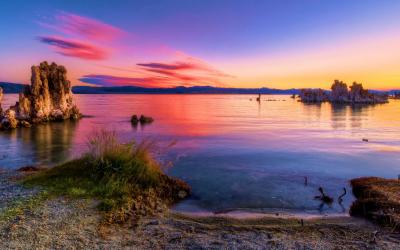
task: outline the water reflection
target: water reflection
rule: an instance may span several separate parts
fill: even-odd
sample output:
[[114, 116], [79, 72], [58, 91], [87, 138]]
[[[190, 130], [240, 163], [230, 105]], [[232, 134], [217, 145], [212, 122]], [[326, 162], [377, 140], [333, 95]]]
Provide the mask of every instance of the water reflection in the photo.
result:
[[[76, 95], [76, 101], [82, 112], [88, 116], [75, 123], [71, 121], [42, 125], [35, 127], [0, 133], [0, 166], [14, 168], [29, 164], [53, 164], [81, 154], [85, 150], [86, 138], [93, 130], [104, 127], [116, 130], [123, 140], [150, 137], [166, 144], [177, 141], [176, 145], [168, 154], [176, 165], [168, 173], [187, 181], [193, 188], [193, 199], [185, 201], [177, 209], [193, 209], [193, 207], [215, 211], [243, 208], [263, 211], [269, 209], [309, 210], [319, 212], [319, 202], [312, 199], [318, 192], [318, 187], [323, 186], [327, 193], [336, 198], [342, 193], [343, 187], [348, 188], [348, 179], [363, 175], [373, 175], [385, 177], [397, 177], [400, 169], [400, 102], [392, 101], [388, 104], [373, 106], [349, 106], [324, 104], [302, 104], [286, 96], [267, 97], [278, 101], [255, 102], [254, 96], [244, 95]], [[156, 121], [148, 126], [132, 126], [130, 119], [132, 114], [153, 116]], [[335, 203], [332, 207], [324, 206], [321, 212], [342, 212], [347, 209], [353, 198], [349, 195], [345, 197], [343, 205]], [[308, 176], [308, 185], [304, 186], [304, 176]], [[363, 137], [370, 139], [368, 143], [362, 142]], [[7, 95], [6, 102], [11, 102]]]
[[30, 128], [19, 128], [15, 130], [1, 133], [1, 141], [6, 141], [11, 142], [8, 146], [8, 150], [5, 151], [7, 154], [2, 164], [3, 166], [12, 165], [18, 167], [27, 164], [52, 165], [69, 159], [70, 157], [74, 135], [78, 121], [68, 121], [57, 123], [51, 123], [34, 126]]

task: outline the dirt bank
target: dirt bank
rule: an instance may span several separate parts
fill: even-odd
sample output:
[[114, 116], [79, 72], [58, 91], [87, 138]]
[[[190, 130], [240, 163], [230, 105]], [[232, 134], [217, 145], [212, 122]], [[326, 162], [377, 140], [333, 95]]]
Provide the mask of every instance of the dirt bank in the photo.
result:
[[295, 219], [266, 218], [262, 219], [236, 219], [220, 217], [191, 217], [173, 213], [163, 213], [156, 216], [143, 218], [137, 226], [133, 227], [129, 224], [109, 226], [105, 227], [99, 226], [102, 216], [96, 208], [96, 202], [85, 200], [70, 200], [62, 198], [47, 201], [32, 211], [27, 211], [11, 220], [0, 222], [0, 241], [3, 249], [45, 249], [49, 248], [90, 249], [211, 249], [339, 249], [395, 249], [400, 243], [397, 235], [381, 231], [374, 237], [379, 228], [365, 220], [349, 217], [305, 220], [303, 226]]
[[353, 204], [350, 210], [351, 215], [355, 215], [364, 216], [384, 226], [390, 227], [394, 231], [400, 231], [400, 181], [395, 179], [388, 179], [373, 177], [365, 177], [351, 180], [351, 184], [353, 188], [353, 193], [357, 199]]

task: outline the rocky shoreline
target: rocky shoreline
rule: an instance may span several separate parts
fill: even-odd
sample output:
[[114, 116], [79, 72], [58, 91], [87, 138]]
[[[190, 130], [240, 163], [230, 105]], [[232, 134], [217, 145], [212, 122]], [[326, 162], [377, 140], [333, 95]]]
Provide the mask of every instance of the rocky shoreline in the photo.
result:
[[[5, 219], [0, 216], [0, 240], [3, 247], [7, 249], [47, 248], [122, 249], [323, 249], [395, 249], [400, 243], [399, 235], [360, 218], [352, 217], [333, 217], [305, 219], [300, 224], [300, 218], [263, 217], [240, 219], [227, 217], [222, 214], [217, 216], [192, 216], [164, 211], [145, 217], [138, 222], [102, 226], [102, 212], [96, 208], [98, 202], [90, 199], [70, 199], [62, 197], [47, 200], [35, 207], [21, 211], [17, 216]], [[34, 193], [19, 186], [16, 181], [21, 174], [14, 171], [3, 171], [0, 180], [1, 189], [10, 191], [0, 193], [1, 204], [10, 204], [11, 200], [2, 198], [6, 193], [13, 194], [9, 197], [19, 197], [23, 199], [29, 199]]]

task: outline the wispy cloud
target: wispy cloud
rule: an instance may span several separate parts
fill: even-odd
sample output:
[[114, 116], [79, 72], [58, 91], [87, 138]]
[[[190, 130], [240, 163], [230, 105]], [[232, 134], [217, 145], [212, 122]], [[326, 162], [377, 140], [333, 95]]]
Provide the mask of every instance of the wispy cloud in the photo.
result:
[[80, 41], [77, 41], [60, 37], [46, 36], [42, 36], [37, 39], [41, 42], [50, 45], [56, 52], [65, 56], [76, 57], [83, 59], [92, 60], [102, 60], [108, 57], [108, 52], [104, 49], [95, 46], [91, 44], [84, 43]]
[[[160, 87], [160, 83], [166, 80], [162, 78], [152, 77], [127, 77], [108, 75], [102, 75], [90, 74], [84, 76], [79, 79], [82, 82], [92, 84], [99, 86], [111, 87], [114, 86], [128, 86], [149, 87]], [[164, 86], [167, 87], [169, 86]]]
[[96, 74], [86, 75], [79, 79], [80, 81], [101, 86], [113, 86], [132, 85], [146, 87], [165, 87], [201, 85], [224, 86], [223, 79], [231, 76], [219, 71], [198, 59], [191, 57], [185, 57], [178, 61], [170, 62], [159, 62], [137, 63], [135, 67], [128, 68], [124, 67], [104, 67], [115, 71], [124, 72], [125, 76]]
[[169, 63], [157, 63], [154, 62], [150, 63], [139, 63], [136, 65], [141, 66], [147, 68], [158, 69], [171, 70], [175, 70], [196, 69], [197, 67], [196, 65], [184, 62], [178, 62], [167, 64]]
[[[147, 87], [153, 87], [157, 86], [162, 87], [202, 85], [223, 86], [222, 79], [230, 76], [218, 70], [201, 60], [169, 47], [165, 45], [148, 41], [144, 41], [139, 38], [130, 41], [128, 33], [118, 28], [104, 22], [70, 13], [66, 12], [60, 12], [54, 16], [52, 21], [40, 22], [40, 25], [61, 34], [56, 36], [54, 35], [40, 36], [39, 41], [50, 46], [56, 52], [62, 55], [87, 60], [102, 60], [111, 59], [112, 52], [116, 52], [124, 61], [118, 63], [119, 66], [115, 66], [115, 62], [109, 66], [100, 66], [104, 69], [90, 74], [84, 74], [79, 80], [84, 83], [94, 84], [101, 86], [112, 86], [131, 85]], [[125, 62], [132, 60], [133, 56], [140, 57], [138, 54], [146, 58], [153, 55], [157, 60], [147, 62], [132, 64]], [[156, 55], [149, 53], [157, 51]]]
[[38, 41], [49, 45], [58, 53], [66, 56], [89, 60], [103, 60], [109, 58], [110, 54], [115, 49], [113, 45], [109, 43], [121, 37], [126, 34], [123, 30], [97, 20], [81, 16], [65, 12], [59, 12], [54, 18], [53, 22], [37, 22], [42, 26], [63, 34], [63, 35], [40, 36]]
[[48, 22], [38, 22], [41, 26], [52, 29], [59, 32], [73, 36], [76, 36], [93, 40], [98, 41], [109, 41], [118, 39], [122, 37], [127, 34], [126, 32], [121, 29], [97, 20], [62, 11], [57, 14], [54, 18], [54, 22], [50, 23]]

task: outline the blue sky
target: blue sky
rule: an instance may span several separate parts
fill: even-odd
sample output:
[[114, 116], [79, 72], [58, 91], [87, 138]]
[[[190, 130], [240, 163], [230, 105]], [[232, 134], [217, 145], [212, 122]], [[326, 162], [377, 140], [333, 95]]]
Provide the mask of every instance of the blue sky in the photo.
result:
[[[375, 88], [399, 87], [400, 79], [394, 72], [400, 63], [397, 59], [399, 49], [395, 44], [400, 34], [400, 1], [232, 1], [173, 1], [40, 1], [9, 1], [1, 3], [0, 16], [0, 53], [3, 59], [0, 65], [0, 81], [26, 82], [29, 78], [29, 66], [42, 60], [54, 60], [72, 69], [72, 78], [77, 85], [83, 76], [100, 75], [134, 79], [151, 77], [153, 84], [160, 76], [146, 76], [136, 64], [152, 62], [175, 63], [191, 58], [231, 77], [219, 77], [214, 81], [208, 72], [178, 72], [187, 76], [201, 76], [198, 81], [193, 77], [183, 77], [169, 81], [168, 86], [175, 80], [176, 84], [245, 86], [256, 87], [268, 85], [272, 87], [325, 86], [331, 82], [334, 75], [348, 81], [359, 80]], [[127, 35], [112, 41], [92, 40], [81, 34], [65, 33], [63, 21], [70, 16], [85, 18], [121, 30]], [[62, 52], [52, 44], [46, 44], [37, 38], [42, 36], [70, 40], [108, 51], [102, 57], [82, 58], [76, 53]], [[334, 59], [336, 49], [343, 58], [343, 67], [338, 59]], [[120, 67], [119, 72], [113, 71], [109, 67]], [[168, 52], [159, 52], [161, 47], [168, 48]], [[361, 67], [356, 61], [357, 56], [362, 60]], [[183, 78], [193, 82], [181, 82]], [[121, 75], [121, 67], [126, 71]], [[72, 25], [81, 25], [77, 21]]]

